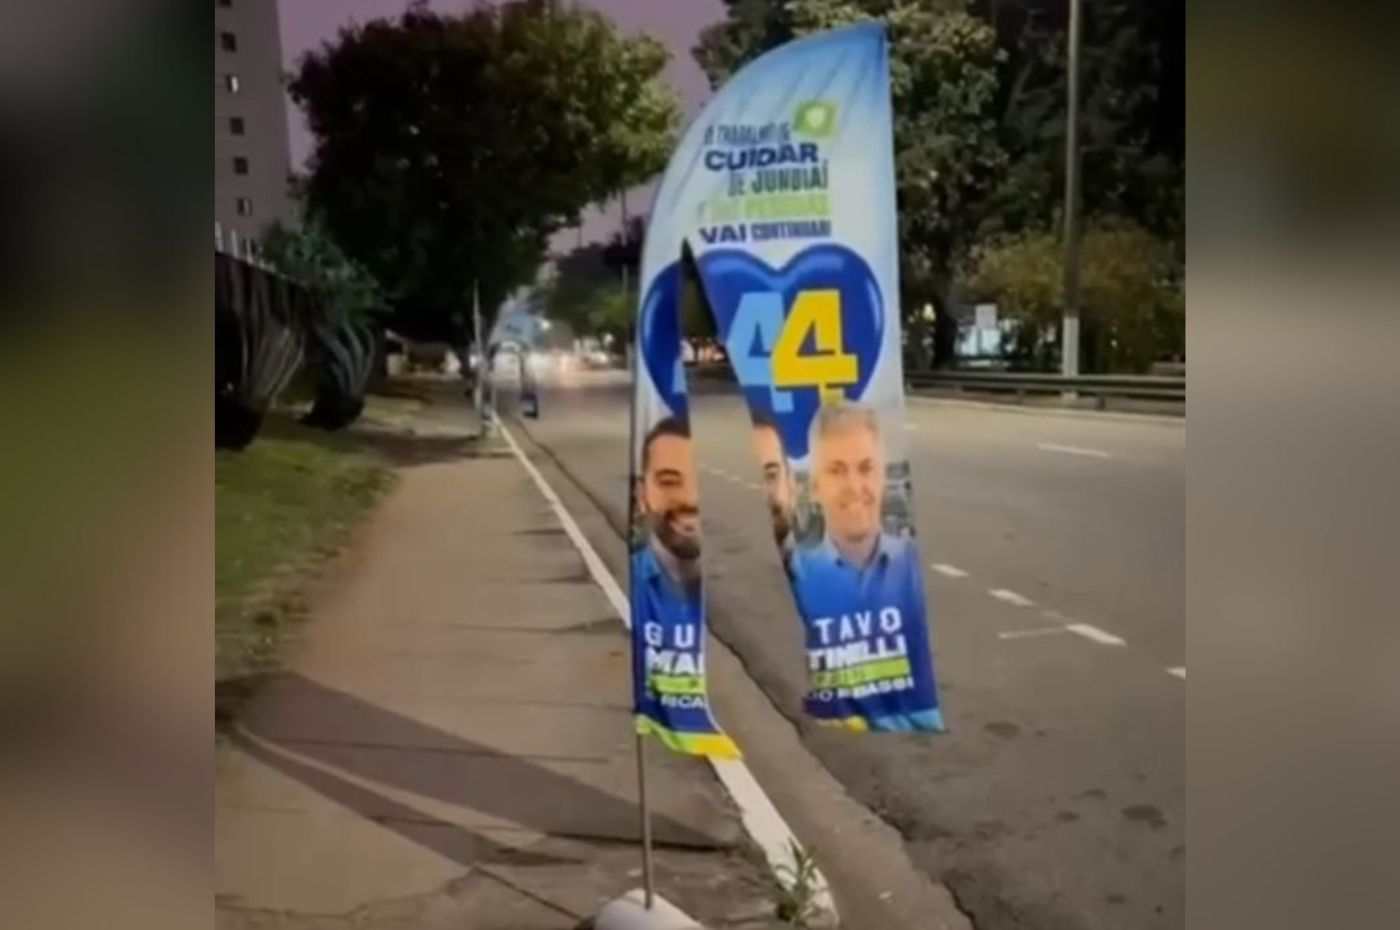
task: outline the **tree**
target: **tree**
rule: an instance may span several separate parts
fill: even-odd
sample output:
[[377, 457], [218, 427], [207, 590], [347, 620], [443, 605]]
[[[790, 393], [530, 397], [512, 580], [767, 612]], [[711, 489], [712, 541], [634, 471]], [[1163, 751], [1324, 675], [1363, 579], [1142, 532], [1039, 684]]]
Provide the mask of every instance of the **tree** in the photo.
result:
[[717, 88], [742, 66], [763, 52], [786, 42], [794, 37], [793, 20], [786, 0], [724, 0], [727, 11], [726, 18], [702, 30], [698, 43], [692, 50], [692, 55], [705, 72], [713, 89]]
[[605, 243], [595, 243], [576, 249], [558, 261], [555, 275], [545, 292], [546, 313], [553, 319], [567, 322], [579, 334], [600, 336], [608, 334], [625, 344], [632, 338], [636, 304], [641, 249], [645, 236], [645, 222], [639, 217], [633, 217], [625, 228], [619, 230]]
[[396, 330], [412, 337], [466, 343], [471, 323], [471, 293], [479, 283], [483, 309], [489, 313], [512, 289], [533, 279], [551, 233], [573, 222], [585, 205], [647, 178], [665, 165], [679, 115], [673, 95], [659, 79], [668, 54], [654, 39], [620, 37], [602, 15], [541, 0], [518, 0], [453, 16], [437, 14], [416, 2], [397, 20], [380, 19], [342, 29], [334, 41], [303, 57], [290, 84], [291, 95], [305, 110], [316, 141], [306, 188], [308, 200], [346, 251], [382, 284]]
[[295, 229], [275, 222], [262, 237], [265, 257], [276, 270], [316, 295], [316, 310], [309, 321], [313, 363], [317, 376], [317, 391], [313, 406], [305, 419], [308, 424], [334, 430], [348, 425], [360, 416], [386, 309], [382, 291], [374, 277], [359, 263], [347, 258], [326, 229], [325, 223], [317, 214], [308, 214]]
[[[693, 53], [715, 86], [760, 53], [795, 36], [869, 18], [884, 20], [889, 30], [902, 262], [902, 301], [908, 316], [928, 302], [938, 306], [934, 357], [949, 360], [956, 337], [956, 322], [950, 312], [957, 268], [971, 246], [985, 238], [1059, 227], [1063, 189], [1065, 118], [1065, 3], [1052, 0], [727, 0], [728, 18], [705, 31]], [[1081, 105], [1086, 210], [1123, 215], [1169, 239], [1181, 255], [1184, 229], [1184, 150], [1180, 144], [1180, 120], [1164, 119], [1158, 97], [1162, 76], [1159, 35], [1170, 37], [1169, 15], [1142, 1], [1092, 4], [1087, 10], [1081, 66], [1086, 93]], [[922, 321], [913, 317], [910, 334], [920, 343]]]
[[[1080, 128], [1083, 206], [1086, 212], [1126, 216], [1163, 236], [1176, 240], [1184, 208], [1184, 155], [1178, 118], [1175, 135], [1162, 130], [1163, 67], [1160, 13], [1140, 0], [1106, 0], [1085, 5], [1080, 64], [1082, 94]], [[994, 221], [987, 232], [1010, 232], [1059, 222], [1062, 204], [1066, 123], [1067, 45], [1067, 5], [1061, 0], [1027, 0], [1018, 4], [981, 0], [977, 4], [991, 22], [1007, 54], [1001, 70], [1000, 120], [1002, 141], [1009, 155], [1009, 171], [988, 205]]]
[[[1157, 359], [1184, 357], [1184, 305], [1181, 269], [1170, 243], [1132, 221], [1112, 217], [1093, 220], [1084, 233], [1081, 251], [1081, 301], [1086, 370], [1143, 372]], [[1000, 313], [1021, 323], [1013, 351], [1028, 357], [1047, 348], [1045, 336], [1056, 331], [1063, 313], [1063, 252], [1056, 234], [1042, 229], [999, 237], [973, 248], [963, 272], [965, 294], [971, 298], [997, 301]]]

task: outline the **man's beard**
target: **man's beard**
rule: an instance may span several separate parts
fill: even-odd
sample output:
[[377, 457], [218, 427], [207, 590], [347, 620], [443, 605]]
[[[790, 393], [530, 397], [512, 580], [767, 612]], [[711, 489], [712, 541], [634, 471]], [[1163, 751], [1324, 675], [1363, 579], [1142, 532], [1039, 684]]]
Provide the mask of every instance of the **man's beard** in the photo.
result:
[[770, 503], [770, 508], [774, 537], [780, 547], [784, 544], [791, 532], [791, 525], [786, 511], [778, 505]]
[[701, 540], [699, 534], [691, 535], [680, 532], [673, 527], [672, 522], [676, 517], [698, 517], [698, 511], [694, 507], [670, 510], [651, 516], [652, 533], [665, 549], [679, 560], [695, 560], [701, 555]]

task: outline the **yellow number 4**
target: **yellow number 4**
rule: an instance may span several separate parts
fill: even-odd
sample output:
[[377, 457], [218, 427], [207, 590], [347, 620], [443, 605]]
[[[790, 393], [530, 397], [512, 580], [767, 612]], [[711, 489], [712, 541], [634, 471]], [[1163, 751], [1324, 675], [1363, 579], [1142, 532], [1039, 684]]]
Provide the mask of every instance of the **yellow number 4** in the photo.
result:
[[[844, 352], [842, 330], [840, 293], [836, 290], [816, 290], [799, 292], [772, 352], [772, 373], [774, 386], [778, 388], [819, 387], [824, 402], [841, 397], [840, 386], [857, 383], [858, 379], [858, 361], [857, 356]], [[813, 334], [814, 354], [801, 354], [809, 333]]]

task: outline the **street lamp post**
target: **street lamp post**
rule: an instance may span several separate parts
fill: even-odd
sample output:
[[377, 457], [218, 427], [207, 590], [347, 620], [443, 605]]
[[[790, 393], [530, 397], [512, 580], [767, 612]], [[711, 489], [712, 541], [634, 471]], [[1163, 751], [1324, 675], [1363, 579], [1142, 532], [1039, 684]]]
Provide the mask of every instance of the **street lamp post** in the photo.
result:
[[1079, 120], [1079, 67], [1081, 20], [1081, 0], [1069, 0], [1070, 10], [1068, 44], [1068, 84], [1064, 221], [1064, 258], [1063, 267], [1064, 311], [1061, 344], [1061, 374], [1076, 377], [1079, 373], [1080, 324], [1079, 303], [1079, 203], [1080, 167], [1078, 138]]

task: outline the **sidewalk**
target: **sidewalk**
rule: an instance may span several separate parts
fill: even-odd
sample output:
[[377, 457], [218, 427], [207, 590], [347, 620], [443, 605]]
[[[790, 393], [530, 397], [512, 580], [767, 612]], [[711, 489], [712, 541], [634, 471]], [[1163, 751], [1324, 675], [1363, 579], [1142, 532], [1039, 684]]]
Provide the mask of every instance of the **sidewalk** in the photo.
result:
[[[263, 928], [455, 928], [459, 930], [568, 930], [596, 912], [601, 903], [641, 884], [628, 648], [624, 629], [525, 471], [502, 445], [402, 468], [400, 485], [312, 592], [313, 614], [285, 672], [264, 683], [235, 726], [218, 739], [216, 794], [216, 912], [220, 930]], [[648, 748], [658, 891], [712, 929], [775, 927], [767, 867], [740, 827], [737, 813], [703, 760], [672, 755], [653, 743]], [[474, 424], [454, 413], [450, 427], [440, 420], [419, 435], [473, 432]]]

